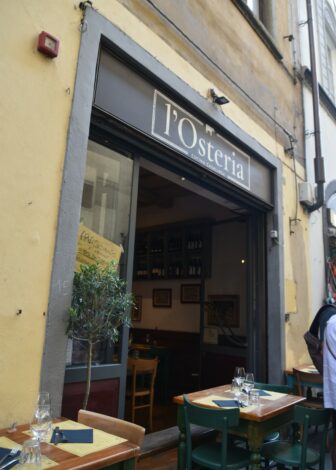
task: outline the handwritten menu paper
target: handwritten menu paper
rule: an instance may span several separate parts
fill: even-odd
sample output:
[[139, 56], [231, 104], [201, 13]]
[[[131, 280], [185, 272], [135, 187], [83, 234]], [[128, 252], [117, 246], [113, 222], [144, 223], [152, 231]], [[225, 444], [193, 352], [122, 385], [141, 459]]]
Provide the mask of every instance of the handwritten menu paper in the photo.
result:
[[98, 261], [104, 264], [107, 264], [114, 260], [118, 265], [122, 251], [122, 248], [109, 240], [96, 233], [81, 223], [79, 227], [78, 235], [76, 263], [75, 269], [78, 273], [80, 269], [80, 264], [93, 264]]

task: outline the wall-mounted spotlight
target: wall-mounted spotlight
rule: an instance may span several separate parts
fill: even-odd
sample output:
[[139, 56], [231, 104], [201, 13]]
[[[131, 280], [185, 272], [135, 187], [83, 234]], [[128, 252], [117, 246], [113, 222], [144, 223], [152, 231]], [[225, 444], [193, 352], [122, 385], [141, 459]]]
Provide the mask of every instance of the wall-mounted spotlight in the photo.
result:
[[210, 96], [213, 102], [219, 105], [223, 105], [229, 103], [229, 100], [224, 96], [219, 96], [216, 91], [217, 90], [213, 89], [214, 88], [210, 89]]

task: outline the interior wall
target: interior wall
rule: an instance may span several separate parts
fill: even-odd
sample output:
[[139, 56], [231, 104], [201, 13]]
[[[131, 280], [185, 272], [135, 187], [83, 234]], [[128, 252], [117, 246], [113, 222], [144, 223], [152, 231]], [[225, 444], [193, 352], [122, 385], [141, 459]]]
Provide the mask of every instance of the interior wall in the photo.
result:
[[[245, 335], [246, 331], [246, 264], [241, 263], [242, 259], [246, 260], [246, 224], [235, 222], [215, 225], [212, 230], [212, 242], [211, 247], [212, 259], [211, 278], [207, 279], [205, 285], [205, 298], [209, 295], [238, 295], [240, 302], [240, 324], [238, 328], [232, 328], [237, 335]], [[200, 304], [184, 304], [180, 302], [180, 292], [181, 284], [195, 284], [201, 282], [197, 279], [178, 280], [133, 281], [133, 295], [142, 296], [142, 314], [141, 321], [133, 323], [133, 327], [137, 328], [166, 330], [171, 331], [200, 332]], [[189, 196], [176, 199], [173, 207], [167, 209], [154, 207], [138, 208], [137, 228], [143, 228], [193, 219], [210, 218], [215, 221], [235, 216], [225, 208], [195, 194], [190, 193]], [[152, 306], [152, 293], [154, 288], [172, 289], [172, 308], [158, 308]]]

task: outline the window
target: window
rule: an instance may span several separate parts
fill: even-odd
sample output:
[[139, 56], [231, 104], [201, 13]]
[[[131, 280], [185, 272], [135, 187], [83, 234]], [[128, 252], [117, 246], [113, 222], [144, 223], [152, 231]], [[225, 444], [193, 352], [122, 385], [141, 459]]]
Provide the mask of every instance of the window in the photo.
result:
[[274, 33], [273, 29], [273, 19], [274, 15], [273, 11], [274, 7], [273, 4], [273, 0], [244, 0], [247, 5], [253, 13], [256, 18], [258, 18], [261, 23], [266, 27], [269, 32]]
[[[85, 179], [82, 196], [82, 202], [80, 219], [82, 224], [92, 231], [117, 245], [121, 245], [124, 250], [128, 234], [133, 166], [133, 160], [117, 152], [93, 142], [89, 140]], [[119, 347], [105, 342], [96, 344], [93, 353], [93, 364], [107, 364], [120, 362]], [[68, 346], [67, 361], [67, 366], [77, 366], [86, 364], [86, 353], [87, 347], [86, 343], [75, 340], [69, 340]], [[119, 265], [121, 273], [123, 272], [127, 254], [122, 251]]]
[[335, 77], [334, 71], [335, 65], [335, 54], [336, 50], [335, 43], [331, 35], [327, 33], [326, 56], [326, 73], [325, 88], [330, 98], [335, 101], [334, 77]]
[[320, 16], [319, 19], [319, 38], [321, 62], [321, 84], [331, 100], [335, 103], [335, 89], [336, 67], [336, 21], [334, 13], [328, 4], [323, 10], [319, 2], [320, 11], [319, 9]]
[[258, 0], [246, 0], [245, 2], [247, 5], [251, 10], [254, 14], [255, 16], [259, 17], [259, 5], [260, 1]]

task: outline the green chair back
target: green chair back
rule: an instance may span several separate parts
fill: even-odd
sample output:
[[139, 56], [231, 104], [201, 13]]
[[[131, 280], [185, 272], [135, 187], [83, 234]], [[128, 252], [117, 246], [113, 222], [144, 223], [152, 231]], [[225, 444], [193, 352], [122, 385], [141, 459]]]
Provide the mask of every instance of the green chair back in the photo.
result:
[[192, 466], [192, 447], [191, 424], [194, 424], [208, 428], [214, 429], [222, 433], [221, 444], [220, 462], [218, 462], [219, 468], [226, 469], [228, 448], [227, 443], [228, 431], [229, 427], [238, 425], [239, 421], [239, 408], [217, 409], [212, 409], [197, 405], [190, 402], [184, 394], [184, 416], [186, 431], [187, 470], [191, 470]]
[[294, 421], [297, 423], [302, 425], [302, 458], [301, 462], [300, 469], [305, 469], [306, 467], [307, 454], [309, 430], [309, 426], [323, 426], [322, 434], [320, 442], [320, 447], [319, 451], [320, 457], [320, 469], [324, 469], [325, 454], [326, 448], [327, 436], [330, 419], [330, 411], [326, 409], [319, 409], [309, 408], [302, 406], [297, 405], [294, 410]]
[[255, 383], [254, 388], [267, 391], [272, 391], [282, 393], [289, 394], [293, 393], [293, 389], [291, 388], [287, 385], [271, 384], [259, 383]]
[[[286, 441], [282, 441], [265, 444], [262, 449], [262, 456], [268, 460], [271, 460], [283, 466], [294, 467], [301, 470], [314, 467], [319, 462], [319, 469], [324, 470], [327, 435], [330, 418], [329, 410], [323, 409], [315, 409], [297, 405], [294, 409], [294, 422], [300, 426], [301, 430], [301, 440], [296, 439], [292, 442]], [[315, 444], [313, 449], [308, 446], [309, 426], [323, 426], [322, 432], [320, 436], [319, 443], [320, 447], [318, 449]]]

